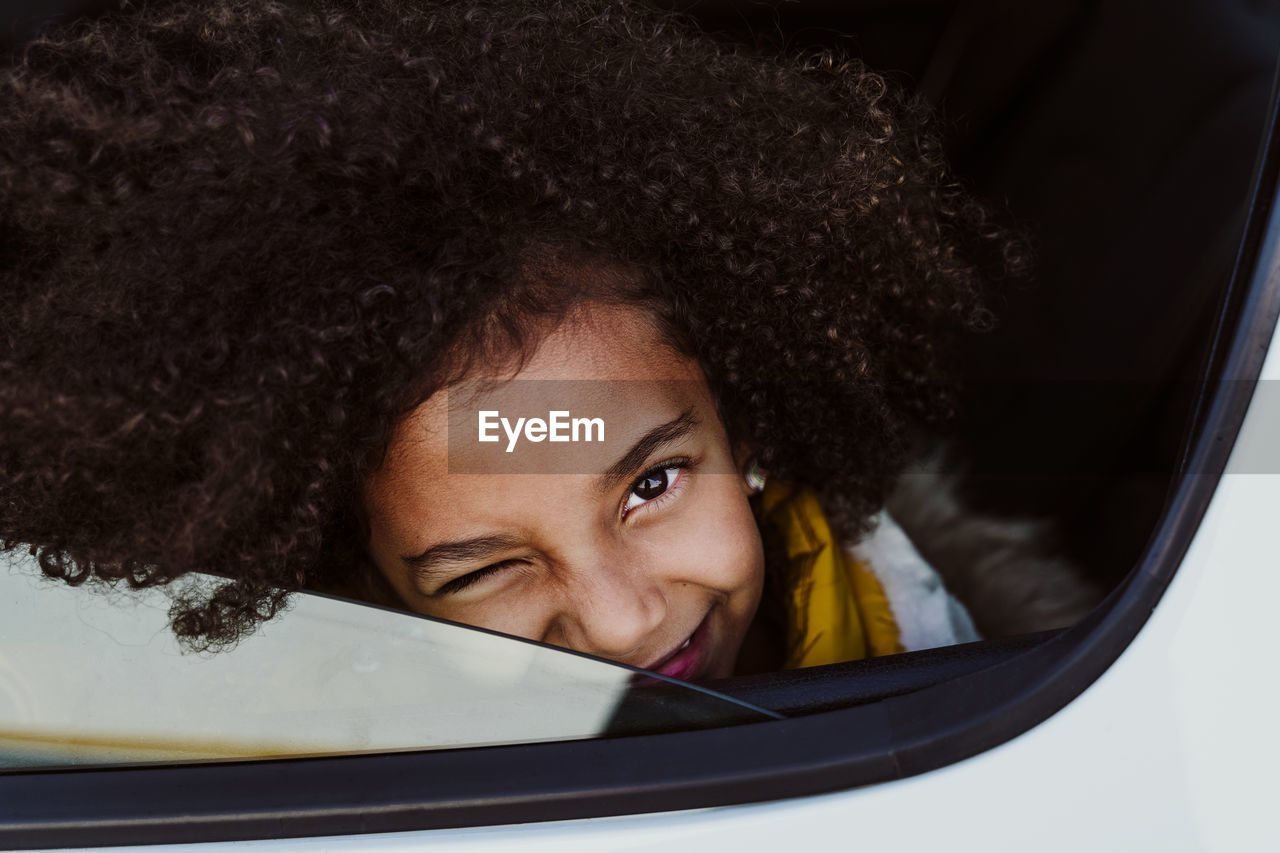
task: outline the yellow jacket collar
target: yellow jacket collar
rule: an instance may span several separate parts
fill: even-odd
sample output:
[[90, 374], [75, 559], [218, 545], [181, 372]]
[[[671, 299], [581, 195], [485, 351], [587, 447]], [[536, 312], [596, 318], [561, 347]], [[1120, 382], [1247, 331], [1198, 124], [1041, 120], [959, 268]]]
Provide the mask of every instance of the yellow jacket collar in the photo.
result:
[[853, 557], [841, 546], [812, 490], [770, 480], [761, 495], [760, 523], [771, 527], [784, 542], [787, 556], [786, 601], [787, 630], [785, 668], [799, 668], [902, 652], [899, 629], [881, 583], [866, 563]]

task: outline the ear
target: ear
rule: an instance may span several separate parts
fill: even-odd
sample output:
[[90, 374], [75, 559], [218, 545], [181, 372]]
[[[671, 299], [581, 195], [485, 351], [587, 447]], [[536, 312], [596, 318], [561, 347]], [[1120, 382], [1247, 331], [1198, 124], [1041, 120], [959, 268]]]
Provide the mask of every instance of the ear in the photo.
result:
[[735, 466], [739, 476], [739, 483], [745, 496], [750, 497], [758, 493], [759, 489], [753, 487], [748, 478], [748, 471], [756, 454], [757, 450], [752, 444], [740, 441], [735, 443], [732, 452]]

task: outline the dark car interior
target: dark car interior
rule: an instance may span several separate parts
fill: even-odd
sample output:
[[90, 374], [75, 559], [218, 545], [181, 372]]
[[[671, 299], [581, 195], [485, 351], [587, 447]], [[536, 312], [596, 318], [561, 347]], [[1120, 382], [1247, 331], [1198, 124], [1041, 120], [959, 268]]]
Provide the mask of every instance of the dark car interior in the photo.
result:
[[953, 166], [968, 186], [1029, 235], [1036, 257], [1032, 285], [992, 291], [998, 327], [969, 341], [964, 374], [969, 393], [955, 435], [969, 468], [968, 490], [976, 505], [1001, 513], [1048, 515], [1061, 522], [1067, 551], [1098, 580], [1113, 587], [1129, 570], [1145, 545], [1176, 475], [1223, 293], [1235, 256], [1280, 45], [1280, 4], [1269, 0], [1051, 0], [1030, 4], [1008, 0], [867, 2], [676, 3], [725, 36], [796, 47], [829, 46], [850, 52], [928, 99], [941, 112]]

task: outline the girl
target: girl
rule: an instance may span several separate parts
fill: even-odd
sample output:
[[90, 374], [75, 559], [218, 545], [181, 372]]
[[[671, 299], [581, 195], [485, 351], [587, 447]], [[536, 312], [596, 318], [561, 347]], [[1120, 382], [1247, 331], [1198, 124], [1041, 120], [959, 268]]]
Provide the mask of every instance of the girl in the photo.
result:
[[[971, 623], [880, 508], [914, 434], [950, 413], [947, 347], [961, 332], [984, 325], [979, 272], [1018, 266], [1018, 249], [952, 181], [924, 111], [859, 64], [826, 54], [773, 58], [709, 39], [680, 17], [606, 0], [470, 3], [212, 0], [178, 4], [126, 0], [118, 10], [38, 39], [0, 79], [0, 224], [5, 300], [0, 390], [0, 494], [5, 548], [30, 547], [49, 576], [147, 586], [199, 571], [224, 580], [175, 599], [172, 627], [193, 648], [229, 646], [304, 588], [343, 591], [697, 680], [775, 666], [801, 666], [975, 638]], [[541, 442], [532, 412], [580, 412], [602, 422], [600, 442]], [[525, 416], [524, 448], [479, 441], [483, 414]]]

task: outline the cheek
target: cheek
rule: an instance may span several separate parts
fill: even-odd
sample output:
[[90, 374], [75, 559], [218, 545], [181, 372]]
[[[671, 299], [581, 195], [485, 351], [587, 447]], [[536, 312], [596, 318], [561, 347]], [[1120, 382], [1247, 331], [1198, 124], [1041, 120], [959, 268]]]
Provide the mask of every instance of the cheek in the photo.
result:
[[734, 475], [709, 475], [703, 485], [705, 492], [697, 502], [697, 509], [682, 520], [681, 530], [680, 563], [685, 569], [685, 576], [677, 579], [693, 582], [731, 595], [750, 597], [754, 603], [763, 584], [763, 549], [759, 530], [749, 505]]

